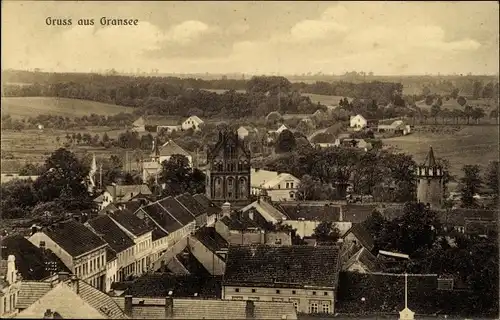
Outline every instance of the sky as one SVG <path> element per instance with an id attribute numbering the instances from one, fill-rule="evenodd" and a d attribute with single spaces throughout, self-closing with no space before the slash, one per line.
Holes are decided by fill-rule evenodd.
<path id="1" fill-rule="evenodd" d="M 127 72 L 158 70 L 162 73 L 214 73 L 279 74 L 283 75 L 315 73 L 338 74 L 353 71 L 373 72 L 378 75 L 462 74 L 497 74 L 499 67 L 499 5 L 496 1 L 486 2 L 301 2 L 137 2 L 130 1 L 52 2 L 8 1 L 2 1 L 2 68 L 25 69 L 39 68 L 45 71 L 62 72 L 74 71 L 85 72 L 112 69 Z M 130 19 L 138 19 L 138 26 L 100 26 L 100 17 Z M 72 19 L 72 26 L 47 26 L 46 17 Z M 94 18 L 95 26 L 78 26 L 77 19 Z"/>

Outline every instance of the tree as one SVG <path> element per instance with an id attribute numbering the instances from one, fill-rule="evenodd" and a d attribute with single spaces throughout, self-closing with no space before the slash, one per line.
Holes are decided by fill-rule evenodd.
<path id="1" fill-rule="evenodd" d="M 434 117 L 435 123 L 436 125 L 437 123 L 437 118 L 441 111 L 441 107 L 437 104 L 433 104 L 431 108 L 431 116 Z"/>
<path id="2" fill-rule="evenodd" d="M 483 90 L 483 83 L 480 81 L 475 81 L 473 84 L 473 99 L 475 99 L 475 100 L 480 98 L 482 94 Z"/>
<path id="3" fill-rule="evenodd" d="M 463 111 L 467 121 L 467 124 L 470 124 L 470 118 L 472 117 L 473 113 L 473 108 L 471 106 L 467 105 L 466 107 L 465 105 L 464 111 Z"/>
<path id="4" fill-rule="evenodd" d="M 500 161 L 496 160 L 495 161 L 491 161 L 489 165 L 488 166 L 485 178 L 485 183 L 490 190 L 490 192 L 494 197 L 494 201 L 495 205 L 498 201 L 499 191 L 499 178 L 500 180 L 499 171 L 499 162 Z"/>
<path id="5" fill-rule="evenodd" d="M 324 221 L 320 223 L 319 223 L 314 230 L 314 234 L 313 235 L 319 243 L 320 242 L 330 242 L 328 243 L 336 242 L 340 237 L 340 232 L 336 226 L 334 226 L 332 222 L 328 222 Z"/>
<path id="6" fill-rule="evenodd" d="M 169 160 L 167 160 L 162 163 L 162 169 L 159 178 L 159 182 L 165 184 L 165 188 L 163 191 L 163 195 L 168 196 L 174 196 L 188 192 L 192 194 L 203 192 L 205 188 L 205 177 L 204 173 L 197 169 L 192 169 L 189 165 L 188 159 L 183 155 L 174 154 Z"/>
<path id="7" fill-rule="evenodd" d="M 471 117 L 476 121 L 476 124 L 479 124 L 479 120 L 485 117 L 486 114 L 482 108 L 477 107 L 473 109 L 471 113 Z"/>
<path id="8" fill-rule="evenodd" d="M 275 148 L 276 153 L 284 153 L 293 151 L 296 147 L 296 141 L 294 136 L 292 132 L 288 130 L 283 130 L 278 136 Z"/>
<path id="9" fill-rule="evenodd" d="M 450 95 L 453 99 L 457 99 L 458 97 L 459 91 L 461 91 L 457 88 L 454 88 L 450 94 Z"/>
<path id="10" fill-rule="evenodd" d="M 462 107 L 465 106 L 466 102 L 467 104 L 467 100 L 462 96 L 461 96 L 457 98 L 457 103 L 459 103 Z"/>
<path id="11" fill-rule="evenodd" d="M 460 179 L 461 187 L 461 196 L 462 206 L 466 208 L 471 208 L 477 206 L 476 200 L 474 197 L 478 192 L 481 186 L 480 169 L 478 165 L 465 165 L 462 169 L 464 176 Z"/>
<path id="12" fill-rule="evenodd" d="M 430 95 L 428 96 L 426 96 L 425 100 L 425 104 L 429 106 L 433 104 L 434 100 L 434 97 Z"/>
<path id="13" fill-rule="evenodd" d="M 76 157 L 73 153 L 63 148 L 60 148 L 53 153 L 45 162 L 45 172 L 34 182 L 34 188 L 38 198 L 39 199 L 44 202 L 51 201 L 58 198 L 64 188 L 69 189 L 70 194 L 75 197 L 80 197 L 84 198 L 89 196 L 85 183 L 89 172 L 89 168 L 86 168 Z"/>
<path id="14" fill-rule="evenodd" d="M 33 181 L 29 180 L 13 180 L 2 184 L 0 187 L 0 192 L 2 196 L 0 202 L 0 207 L 3 219 L 25 218 L 33 206 L 35 206 L 38 201 L 33 186 Z"/>

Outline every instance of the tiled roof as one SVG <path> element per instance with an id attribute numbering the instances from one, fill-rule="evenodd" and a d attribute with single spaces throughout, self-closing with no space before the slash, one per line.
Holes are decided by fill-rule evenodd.
<path id="1" fill-rule="evenodd" d="M 344 234 L 345 238 L 349 233 L 353 233 L 357 239 L 361 242 L 361 245 L 370 251 L 374 248 L 374 242 L 373 238 L 370 234 L 361 224 L 357 223 L 353 223 L 351 228 Z"/>
<path id="2" fill-rule="evenodd" d="M 153 273 L 144 275 L 136 279 L 126 286 L 126 293 L 135 296 L 151 297 L 152 296 L 167 296 L 168 292 L 172 291 L 174 297 L 192 297 L 197 293 L 199 297 L 206 298 L 221 298 L 222 280 L 222 276 L 214 276 L 197 274 L 193 274 L 180 276 L 164 273 Z"/>
<path id="3" fill-rule="evenodd" d="M 181 120 L 179 118 L 175 117 L 160 116 L 154 115 L 149 115 L 147 116 L 143 116 L 142 118 L 144 119 L 145 125 L 156 126 L 173 126 L 180 125 Z"/>
<path id="4" fill-rule="evenodd" d="M 278 177 L 278 172 L 276 171 L 272 171 L 261 169 L 256 169 L 252 168 L 251 171 L 251 179 L 250 177 L 252 187 L 259 187 L 272 180 L 273 180 Z"/>
<path id="5" fill-rule="evenodd" d="M 278 247 L 274 246 L 259 245 L 255 246 L 231 246 L 227 255 L 225 278 L 225 284 L 242 285 L 282 287 L 286 286 L 297 287 L 309 286 L 336 287 L 339 269 L 338 262 L 339 248 L 335 246 L 282 246 Z"/>
<path id="6" fill-rule="evenodd" d="M 159 228 L 155 228 L 152 233 L 152 241 L 155 241 L 164 237 L 168 236 L 168 234 Z"/>
<path id="7" fill-rule="evenodd" d="M 229 243 L 216 232 L 214 227 L 203 227 L 196 231 L 194 237 L 200 241 L 204 245 L 214 253 L 221 250 L 229 248 Z M 223 257 L 219 255 L 220 259 Z"/>
<path id="8" fill-rule="evenodd" d="M 22 276 L 24 280 L 41 280 L 50 275 L 51 271 L 55 272 L 60 271 L 68 272 L 70 271 L 58 257 L 53 252 L 48 249 L 44 251 L 33 244 L 26 238 L 20 235 L 14 235 L 4 238 L 2 241 L 3 250 L 1 250 L 2 258 L 6 259 L 11 254 L 15 256 L 16 268 Z M 47 264 L 52 264 L 48 269 Z"/>
<path id="9" fill-rule="evenodd" d="M 286 219 L 286 216 L 271 204 L 264 200 L 257 200 L 243 208 L 240 210 L 244 213 L 252 209 L 255 209 L 258 213 L 264 217 L 269 216 L 276 220 L 280 221 Z"/>
<path id="10" fill-rule="evenodd" d="M 82 224 L 73 220 L 69 220 L 50 227 L 43 231 L 49 237 L 73 257 L 81 255 L 106 245 L 105 242 Z"/>
<path id="11" fill-rule="evenodd" d="M 347 269 L 353 264 L 356 262 L 360 262 L 368 268 L 369 272 L 374 272 L 381 271 L 378 269 L 380 269 L 378 264 L 377 259 L 374 255 L 364 248 L 361 248 L 358 252 L 347 261 L 344 267 L 346 269 Z"/>
<path id="12" fill-rule="evenodd" d="M 354 223 L 360 223 L 364 221 L 369 217 L 370 217 L 373 212 L 376 208 L 376 205 L 361 205 L 349 204 L 342 207 L 343 221 L 346 221 Z"/>
<path id="13" fill-rule="evenodd" d="M 190 153 L 183 149 L 172 140 L 170 140 L 163 144 L 160 148 L 160 156 L 171 156 L 176 154 L 183 155 L 187 157 L 191 157 Z"/>
<path id="14" fill-rule="evenodd" d="M 107 214 L 111 212 L 113 212 L 119 210 L 115 204 L 111 203 L 109 204 L 101 210 L 100 209 L 99 214 Z"/>
<path id="15" fill-rule="evenodd" d="M 93 287 L 89 284 L 84 281 L 80 280 L 78 281 L 79 291 L 78 295 L 84 300 L 97 310 L 109 318 L 114 319 L 123 319 L 128 318 L 121 309 L 118 305 L 110 296 L 103 292 Z"/>
<path id="16" fill-rule="evenodd" d="M 473 220 L 494 221 L 498 221 L 498 212 L 493 210 L 485 210 L 463 209 L 454 209 L 449 212 L 443 210 L 438 212 L 438 216 L 441 222 L 447 224 L 452 224 L 458 226 L 464 226 L 467 220 Z"/>
<path id="17" fill-rule="evenodd" d="M 195 217 L 186 209 L 173 197 L 168 197 L 157 201 L 157 202 L 171 214 L 174 218 L 185 226 L 195 220 Z"/>
<path id="18" fill-rule="evenodd" d="M 131 212 L 134 213 L 142 206 L 141 202 L 136 200 L 132 200 L 122 204 L 123 205 L 124 205 L 126 209 L 127 209 Z"/>
<path id="19" fill-rule="evenodd" d="M 28 307 L 34 303 L 39 299 L 46 294 L 52 289 L 52 285 L 48 282 L 36 281 L 22 281 L 18 296 L 18 301 L 17 299 L 16 307 L 20 309 L 24 309 Z"/>
<path id="20" fill-rule="evenodd" d="M 282 210 L 287 216 L 287 220 L 300 220 L 302 219 L 310 221 L 319 221 L 334 222 L 339 221 L 341 208 L 337 206 L 323 205 L 301 205 L 299 204 L 289 205 L 285 203 L 281 203 L 280 206 Z"/>
<path id="21" fill-rule="evenodd" d="M 185 121 L 189 119 L 190 120 L 194 121 L 200 124 L 205 122 L 202 119 L 195 115 L 193 115 L 191 116 L 185 120 Z"/>
<path id="22" fill-rule="evenodd" d="M 123 209 L 114 212 L 109 215 L 115 221 L 122 226 L 131 233 L 136 236 L 140 236 L 145 234 L 153 230 L 153 227 L 148 226 L 146 223 L 127 209 Z"/>
<path id="23" fill-rule="evenodd" d="M 170 233 L 180 229 L 184 226 L 177 220 L 167 211 L 163 207 L 157 203 L 153 203 L 144 207 L 140 209 L 143 211 L 155 221 L 159 225 L 168 232 Z"/>
<path id="24" fill-rule="evenodd" d="M 108 215 L 102 215 L 92 219 L 87 222 L 96 234 L 102 238 L 114 251 L 118 253 L 123 251 L 133 246 L 134 246 L 134 241 L 123 231 L 118 226 Z"/>
<path id="25" fill-rule="evenodd" d="M 210 273 L 208 271 L 198 260 L 187 247 L 182 252 L 176 255 L 177 260 L 185 267 L 185 269 L 189 271 L 189 274 L 206 277 L 210 276 Z"/>
<path id="26" fill-rule="evenodd" d="M 236 217 L 232 217 L 224 216 L 220 221 L 226 225 L 230 230 L 246 230 L 250 228 L 256 228 L 259 226 L 255 223 L 250 219 L 241 219 L 241 220 Z"/>
<path id="27" fill-rule="evenodd" d="M 206 213 L 207 211 L 204 207 L 193 198 L 189 193 L 185 193 L 185 194 L 177 196 L 175 199 L 185 207 L 196 217 Z"/>
<path id="28" fill-rule="evenodd" d="M 148 186 L 144 184 L 140 185 L 125 185 L 107 186 L 105 190 L 114 196 L 115 192 L 114 188 L 116 188 L 116 197 L 115 201 L 123 202 L 128 201 L 140 194 L 145 195 L 151 195 L 152 193 Z"/>
<path id="29" fill-rule="evenodd" d="M 173 298 L 173 319 L 200 319 L 200 317 L 208 319 L 248 319 L 246 313 L 247 301 L 223 300 L 195 299 L 185 299 Z M 253 301 L 255 319 L 297 319 L 296 311 L 292 303 L 288 302 L 281 302 Z M 165 298 L 133 298 L 132 318 L 137 319 L 165 319 Z M 124 308 L 124 297 L 114 298 L 119 301 Z"/>
<path id="30" fill-rule="evenodd" d="M 196 201 L 202 205 L 207 211 L 209 216 L 211 215 L 218 214 L 221 212 L 221 208 L 219 207 L 209 199 L 203 194 L 197 194 L 192 197 L 196 200 Z"/>
<path id="31" fill-rule="evenodd" d="M 109 262 L 113 260 L 117 257 L 117 252 L 112 249 L 108 247 L 106 250 L 106 258 L 107 262 Z"/>

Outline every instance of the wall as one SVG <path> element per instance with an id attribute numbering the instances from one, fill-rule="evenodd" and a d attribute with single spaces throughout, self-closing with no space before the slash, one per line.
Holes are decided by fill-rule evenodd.
<path id="1" fill-rule="evenodd" d="M 140 237 L 134 239 L 135 247 L 135 271 L 136 275 L 140 275 L 148 270 L 149 263 L 149 257 L 152 251 L 152 241 L 151 237 L 153 232 L 148 232 Z"/>
<path id="2" fill-rule="evenodd" d="M 436 178 L 432 179 L 420 178 L 417 189 L 417 197 L 418 201 L 424 203 L 424 204 L 429 203 L 431 204 L 431 208 L 436 209 L 441 207 L 443 195 L 443 189 L 441 179 Z"/>
<path id="3" fill-rule="evenodd" d="M 314 233 L 314 229 L 321 223 L 320 221 L 298 220 L 284 220 L 282 224 L 288 225 L 297 230 L 296 234 L 301 237 L 311 237 Z M 351 228 L 352 224 L 351 222 L 334 222 L 334 224 L 339 230 L 341 236 L 347 232 Z"/>
<path id="4" fill-rule="evenodd" d="M 283 232 L 261 232 L 261 230 L 247 230 L 243 231 L 237 230 L 230 230 L 229 234 L 229 238 L 228 242 L 231 244 L 236 244 L 240 245 L 245 244 L 257 244 L 280 245 L 291 245 L 292 243 L 290 234 Z"/>
<path id="5" fill-rule="evenodd" d="M 200 215 L 195 218 L 195 220 L 196 228 L 200 228 L 206 225 L 207 223 L 208 217 L 206 213 L 201 215 Z"/>
<path id="6" fill-rule="evenodd" d="M 188 237 L 188 245 L 191 252 L 202 265 L 208 270 L 211 275 L 223 275 L 225 271 L 225 262 L 215 254 L 216 253 L 209 250 L 209 249 L 194 237 Z"/>
<path id="7" fill-rule="evenodd" d="M 101 205 L 101 209 L 102 209 L 113 202 L 113 198 L 111 194 L 109 192 L 105 191 L 102 195 L 103 199 L 103 201 Z"/>
<path id="8" fill-rule="evenodd" d="M 309 307 L 311 303 L 318 303 L 319 312 L 322 312 L 322 307 L 323 303 L 329 306 L 329 313 L 335 313 L 334 305 L 335 297 L 333 288 L 328 290 L 311 288 L 312 289 L 299 289 L 281 288 L 277 287 L 273 288 L 249 287 L 224 286 L 222 299 L 235 300 L 247 300 L 270 301 L 276 301 L 293 302 L 296 306 L 297 312 L 304 313 L 310 313 Z M 235 292 L 237 288 L 240 292 Z M 255 289 L 255 293 L 251 291 Z"/>
<path id="9" fill-rule="evenodd" d="M 157 259 L 153 261 L 153 265 L 152 268 L 156 271 L 160 269 L 163 261 L 165 265 L 166 264 L 178 254 L 182 252 L 187 245 L 187 237 L 181 239 L 175 243 L 169 244 L 169 246 L 166 252 Z"/>
<path id="10" fill-rule="evenodd" d="M 111 261 L 107 262 L 106 267 L 106 281 L 105 292 L 109 292 L 111 289 L 111 284 L 118 281 L 118 272 L 117 263 L 118 259 L 114 259 Z"/>
<path id="11" fill-rule="evenodd" d="M 74 263 L 74 272 L 78 277 L 92 285 L 94 287 L 100 289 L 105 289 L 105 283 L 107 268 L 106 250 L 106 246 L 102 246 L 102 247 L 89 252 L 82 256 L 73 259 Z M 104 275 L 104 279 L 102 278 Z"/>
<path id="12" fill-rule="evenodd" d="M 73 257 L 63 249 L 43 232 L 37 232 L 27 239 L 37 247 L 40 247 L 40 241 L 45 241 L 45 248 L 51 250 L 64 264 L 71 272 L 75 272 L 74 268 L 74 264 Z"/>
<path id="13" fill-rule="evenodd" d="M 227 241 L 230 242 L 231 234 L 230 236 L 230 231 L 229 227 L 220 221 L 216 221 L 218 222 L 215 222 L 215 231 L 223 238 Z"/>

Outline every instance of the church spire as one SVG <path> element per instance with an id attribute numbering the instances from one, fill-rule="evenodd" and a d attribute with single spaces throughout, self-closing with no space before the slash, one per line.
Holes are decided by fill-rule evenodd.
<path id="1" fill-rule="evenodd" d="M 437 165 L 434 154 L 432 146 L 431 145 L 425 162 L 424 161 L 424 165 L 426 165 L 430 167 L 435 167 Z"/>

